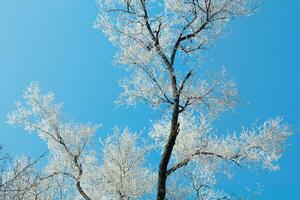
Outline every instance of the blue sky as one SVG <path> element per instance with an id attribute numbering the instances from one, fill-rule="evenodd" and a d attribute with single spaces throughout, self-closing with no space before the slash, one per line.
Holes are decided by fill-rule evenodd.
<path id="1" fill-rule="evenodd" d="M 125 74 L 119 69 L 111 65 L 116 50 L 99 31 L 93 30 L 92 25 L 97 13 L 97 9 L 94 1 L 78 0 L 48 0 L 44 1 L 32 0 L 23 1 L 17 0 L 0 0 L 0 142 L 5 145 L 8 150 L 16 155 L 25 154 L 36 156 L 44 152 L 46 146 L 36 136 L 26 134 L 23 130 L 9 127 L 5 122 L 7 113 L 14 109 L 14 102 L 21 99 L 22 92 L 31 81 L 39 81 L 43 90 L 50 90 L 55 92 L 57 101 L 64 101 L 64 111 L 70 115 L 75 121 L 100 123 L 105 126 L 98 131 L 98 136 L 106 135 L 109 130 L 116 125 L 129 127 L 134 130 L 139 130 L 148 126 L 149 120 L 155 118 L 155 113 L 142 105 L 134 109 L 122 108 L 116 108 L 113 102 L 116 98 L 120 90 L 117 81 Z M 209 64 L 216 66 L 225 65 L 228 69 L 229 73 L 237 82 L 243 104 L 233 113 L 226 114 L 217 124 L 218 130 L 239 130 L 241 126 L 249 126 L 257 119 L 262 121 L 278 115 L 283 116 L 286 122 L 291 126 L 295 133 L 289 141 L 289 145 L 284 155 L 280 161 L 281 171 L 274 173 L 255 171 L 243 173 L 238 172 L 235 187 L 240 184 L 252 186 L 257 182 L 263 183 L 265 191 L 259 199 L 300 199 L 299 189 L 300 185 L 300 135 L 300 86 L 299 42 L 300 28 L 300 2 L 289 0 L 267 0 L 262 3 L 259 12 L 252 16 L 234 21 L 228 30 L 229 36 L 218 41 L 217 46 L 208 51 Z"/>

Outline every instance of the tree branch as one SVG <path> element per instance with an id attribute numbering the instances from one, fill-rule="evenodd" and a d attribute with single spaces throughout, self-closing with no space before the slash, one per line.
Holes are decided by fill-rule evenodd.
<path id="1" fill-rule="evenodd" d="M 235 155 L 229 158 L 227 158 L 224 156 L 216 153 L 203 151 L 203 153 L 200 149 L 193 154 L 187 158 L 183 160 L 176 164 L 167 171 L 167 176 L 171 175 L 174 172 L 183 167 L 187 166 L 192 159 L 196 156 L 202 156 L 200 155 L 209 156 L 215 156 L 219 158 L 227 161 L 231 161 L 238 166 L 241 167 L 240 163 L 236 160 L 241 157 L 240 156 L 239 154 L 235 154 Z"/>

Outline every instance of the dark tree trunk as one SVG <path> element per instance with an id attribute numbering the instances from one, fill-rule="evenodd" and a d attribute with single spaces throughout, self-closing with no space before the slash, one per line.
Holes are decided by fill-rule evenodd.
<path id="1" fill-rule="evenodd" d="M 164 149 L 164 151 L 160 162 L 159 169 L 158 177 L 157 196 L 157 200 L 165 200 L 166 192 L 166 188 L 167 174 L 168 164 L 170 160 L 170 159 L 177 136 L 179 132 L 179 125 L 178 121 L 179 111 L 179 98 L 177 98 L 173 107 L 173 111 L 169 137 Z"/>

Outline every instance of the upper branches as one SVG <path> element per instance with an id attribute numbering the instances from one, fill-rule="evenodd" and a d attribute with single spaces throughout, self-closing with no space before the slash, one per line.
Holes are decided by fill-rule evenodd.
<path id="1" fill-rule="evenodd" d="M 195 81 L 188 83 L 193 85 L 197 83 L 199 69 L 194 70 L 198 64 L 194 62 L 198 51 L 211 45 L 221 34 L 224 27 L 229 21 L 235 17 L 250 14 L 255 8 L 257 2 L 249 0 L 224 0 L 220 1 L 210 0 L 177 0 L 173 1 L 165 0 L 162 5 L 157 1 L 135 0 L 125 1 L 106 0 L 99 2 L 100 13 L 95 23 L 95 27 L 103 30 L 112 42 L 120 48 L 120 51 L 116 57 L 116 63 L 125 66 L 125 68 L 131 71 L 133 75 L 131 81 L 132 85 L 123 86 L 124 92 L 121 98 L 125 103 L 134 104 L 139 101 L 145 101 L 153 105 L 158 106 L 162 104 L 173 105 L 176 99 L 181 98 L 181 93 L 185 88 L 189 79 L 193 76 Z M 181 105 L 181 111 L 185 110 L 193 99 L 185 102 Z M 143 77 L 147 82 L 139 81 L 139 77 Z"/>

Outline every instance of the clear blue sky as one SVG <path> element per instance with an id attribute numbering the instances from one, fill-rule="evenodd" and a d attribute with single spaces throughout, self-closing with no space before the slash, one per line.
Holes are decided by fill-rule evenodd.
<path id="1" fill-rule="evenodd" d="M 145 127 L 149 124 L 149 119 L 154 118 L 155 114 L 142 105 L 134 109 L 116 108 L 113 102 L 120 90 L 117 81 L 124 75 L 122 71 L 111 64 L 115 50 L 100 32 L 93 29 L 92 24 L 97 14 L 97 10 L 94 1 L 80 0 L 29 0 L 25 1 L 17 0 L 0 0 L 0 142 L 15 155 L 26 154 L 36 156 L 42 153 L 46 147 L 36 136 L 25 134 L 23 130 L 9 127 L 5 122 L 7 113 L 13 109 L 15 101 L 21 99 L 22 92 L 29 83 L 35 80 L 39 81 L 43 90 L 50 90 L 56 92 L 56 99 L 64 102 L 64 111 L 73 117 L 75 121 L 101 123 L 105 127 L 98 131 L 98 136 L 105 135 L 115 125 L 128 126 L 135 131 Z M 279 115 L 284 116 L 285 121 L 290 124 L 295 134 L 289 141 L 289 145 L 283 157 L 280 161 L 281 171 L 274 173 L 256 171 L 242 175 L 238 172 L 235 185 L 246 184 L 252 187 L 257 181 L 265 185 L 265 190 L 260 199 L 274 200 L 291 199 L 300 199 L 300 115 L 300 66 L 299 62 L 300 30 L 300 2 L 293 0 L 265 0 L 258 13 L 253 16 L 234 21 L 229 31 L 230 35 L 217 43 L 216 47 L 206 53 L 214 65 L 223 65 L 227 67 L 230 75 L 237 81 L 240 92 L 241 100 L 250 103 L 239 106 L 235 113 L 225 115 L 218 125 L 220 130 L 229 130 L 238 129 L 243 125 L 248 126 L 258 118 L 262 120 Z"/>

